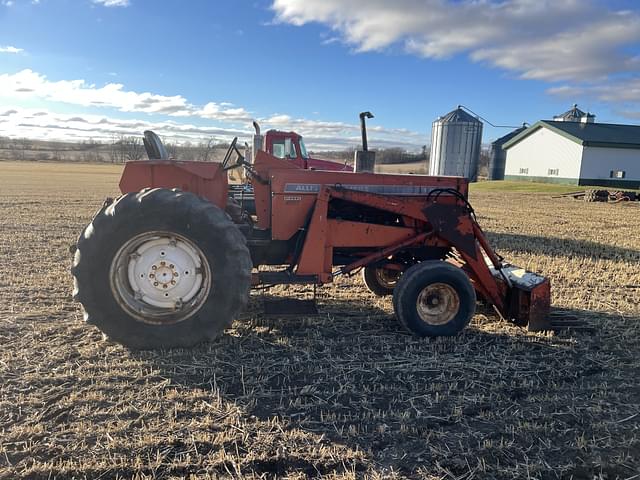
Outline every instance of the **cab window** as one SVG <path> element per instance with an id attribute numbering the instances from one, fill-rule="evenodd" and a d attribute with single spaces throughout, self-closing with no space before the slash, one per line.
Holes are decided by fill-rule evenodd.
<path id="1" fill-rule="evenodd" d="M 273 156 L 280 158 L 285 158 L 286 151 L 285 150 L 285 142 L 283 141 L 273 142 L 273 153 L 272 151 Z"/>
<path id="2" fill-rule="evenodd" d="M 302 138 L 300 138 L 299 141 L 301 153 L 302 158 L 307 159 L 309 158 L 308 155 L 306 148 L 306 147 Z"/>
<path id="3" fill-rule="evenodd" d="M 286 139 L 285 147 L 288 151 L 287 156 L 292 159 L 294 159 L 298 157 L 296 152 L 296 148 L 294 142 L 291 141 L 291 139 Z"/>

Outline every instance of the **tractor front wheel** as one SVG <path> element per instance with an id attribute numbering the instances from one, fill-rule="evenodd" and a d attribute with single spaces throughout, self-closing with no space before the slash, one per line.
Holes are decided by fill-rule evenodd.
<path id="1" fill-rule="evenodd" d="M 153 189 L 124 195 L 101 209 L 79 238 L 72 271 L 74 278 L 74 297 L 82 304 L 87 322 L 95 325 L 111 339 L 134 348 L 187 347 L 216 337 L 245 305 L 248 297 L 252 264 L 245 238 L 226 213 L 215 205 L 193 194 L 177 190 Z"/>
<path id="2" fill-rule="evenodd" d="M 394 292 L 393 299 L 394 309 L 397 317 L 403 326 L 415 335 L 423 337 L 451 336 L 455 335 L 464 329 L 475 313 L 476 301 L 475 291 L 468 277 L 461 269 L 442 261 L 426 261 L 413 266 L 406 271 L 399 280 Z"/>

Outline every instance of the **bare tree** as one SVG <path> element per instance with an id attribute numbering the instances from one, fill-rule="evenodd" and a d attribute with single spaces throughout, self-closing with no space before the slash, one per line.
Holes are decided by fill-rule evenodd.
<path id="1" fill-rule="evenodd" d="M 132 136 L 127 138 L 126 145 L 126 156 L 127 160 L 132 161 L 140 160 L 143 156 L 145 151 L 141 138 L 136 136 Z"/>
<path id="2" fill-rule="evenodd" d="M 123 156 L 121 155 L 122 151 L 121 145 L 119 141 L 120 136 L 114 135 L 110 147 L 109 156 L 112 163 L 122 163 L 124 160 Z"/>
<path id="3" fill-rule="evenodd" d="M 199 153 L 198 160 L 206 162 L 214 160 L 213 155 L 216 148 L 216 140 L 212 137 L 206 142 L 201 142 L 198 147 Z"/>
<path id="4" fill-rule="evenodd" d="M 20 155 L 20 159 L 25 161 L 26 157 L 26 152 L 30 147 L 31 145 L 29 139 L 26 138 L 22 138 L 18 140 L 18 144 Z"/>
<path id="5" fill-rule="evenodd" d="M 126 161 L 134 161 L 142 159 L 144 152 L 144 148 L 143 143 L 140 137 L 119 135 L 114 137 L 111 147 L 110 156 L 112 163 L 123 163 Z"/>
<path id="6" fill-rule="evenodd" d="M 170 159 L 174 159 L 175 160 L 179 159 L 181 147 L 175 142 L 173 142 L 165 136 L 161 136 L 161 141 Z"/>
<path id="7" fill-rule="evenodd" d="M 53 160 L 59 161 L 63 161 L 65 160 L 65 156 L 62 152 L 62 150 L 61 145 L 56 142 L 53 149 Z"/>

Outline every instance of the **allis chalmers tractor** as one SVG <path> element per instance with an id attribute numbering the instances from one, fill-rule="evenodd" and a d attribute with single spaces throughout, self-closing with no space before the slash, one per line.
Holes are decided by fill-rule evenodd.
<path id="1" fill-rule="evenodd" d="M 492 250 L 467 199 L 468 183 L 464 178 L 399 175 L 314 170 L 265 152 L 263 136 L 255 135 L 253 153 L 245 159 L 233 141 L 222 163 L 210 163 L 168 160 L 160 141 L 148 131 L 144 140 L 150 160 L 126 163 L 120 183 L 122 197 L 107 200 L 79 237 L 72 271 L 75 278 L 74 297 L 83 304 L 86 321 L 99 327 L 109 338 L 135 348 L 189 346 L 216 337 L 245 306 L 251 287 L 293 284 L 323 285 L 336 277 L 362 270 L 365 283 L 375 295 L 392 295 L 395 314 L 403 327 L 418 336 L 451 336 L 465 328 L 475 312 L 477 299 L 493 306 L 503 319 L 536 331 L 549 329 L 550 282 L 543 277 L 508 264 Z M 256 200 L 248 207 L 231 197 L 227 171 L 243 167 Z"/>

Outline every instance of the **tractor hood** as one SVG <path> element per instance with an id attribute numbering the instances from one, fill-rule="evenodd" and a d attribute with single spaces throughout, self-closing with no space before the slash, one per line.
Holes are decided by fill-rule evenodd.
<path id="1" fill-rule="evenodd" d="M 307 158 L 307 165 L 308 169 L 316 170 L 331 171 L 351 171 L 352 167 L 345 163 L 340 163 L 332 161 L 325 160 L 313 158 Z"/>

